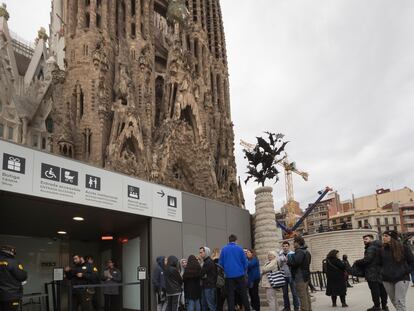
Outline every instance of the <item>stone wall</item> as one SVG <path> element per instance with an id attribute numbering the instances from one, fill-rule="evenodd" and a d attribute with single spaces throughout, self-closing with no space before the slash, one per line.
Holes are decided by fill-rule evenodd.
<path id="1" fill-rule="evenodd" d="M 354 261 L 363 257 L 364 251 L 364 245 L 362 239 L 363 236 L 367 234 L 373 234 L 376 238 L 377 234 L 376 230 L 364 229 L 358 229 L 356 230 L 350 230 L 326 232 L 304 236 L 308 249 L 312 253 L 311 271 L 322 271 L 322 260 L 325 259 L 329 251 L 333 249 L 337 249 L 341 258 L 343 254 L 348 254 L 348 259 L 351 265 Z M 290 238 L 289 242 L 294 243 Z"/>

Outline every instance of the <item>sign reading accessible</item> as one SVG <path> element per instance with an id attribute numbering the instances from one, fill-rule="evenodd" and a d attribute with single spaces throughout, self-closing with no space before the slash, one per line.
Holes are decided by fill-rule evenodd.
<path id="1" fill-rule="evenodd" d="M 75 203 L 142 215 L 155 217 L 177 221 L 182 221 L 181 192 L 176 190 L 150 183 L 71 160 L 0 140 L 0 163 L 2 163 L 0 190 L 9 191 Z"/>

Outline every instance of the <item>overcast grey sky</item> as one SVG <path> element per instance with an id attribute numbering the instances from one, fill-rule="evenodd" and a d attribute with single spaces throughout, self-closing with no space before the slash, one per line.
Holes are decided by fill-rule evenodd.
<path id="1" fill-rule="evenodd" d="M 230 76 L 232 115 L 236 135 L 235 146 L 238 170 L 243 180 L 246 163 L 238 143 L 241 138 L 251 142 L 264 131 L 282 132 L 290 142 L 287 151 L 300 169 L 306 170 L 310 175 L 309 182 L 304 182 L 300 177 L 294 176 L 295 195 L 302 207 L 316 199 L 316 191 L 328 185 L 339 191 L 343 199 L 370 194 L 380 187 L 400 188 L 406 186 L 413 188 L 414 180 L 414 0 L 363 0 L 221 0 L 227 45 Z M 9 27 L 28 40 L 33 40 L 39 27 L 48 25 L 50 6 L 50 0 L 2 0 L 7 3 L 10 16 Z M 283 176 L 281 172 L 281 182 L 274 185 L 275 206 L 278 210 L 285 199 Z M 247 209 L 254 211 L 254 190 L 257 186 L 252 183 L 244 187 Z"/>

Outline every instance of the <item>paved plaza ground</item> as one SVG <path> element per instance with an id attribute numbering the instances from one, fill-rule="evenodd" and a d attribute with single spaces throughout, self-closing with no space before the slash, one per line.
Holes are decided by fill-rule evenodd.
<path id="1" fill-rule="evenodd" d="M 355 284 L 353 288 L 348 288 L 347 299 L 347 303 L 349 306 L 349 308 L 331 308 L 331 302 L 330 297 L 326 296 L 324 292 L 320 292 L 313 294 L 315 296 L 316 300 L 313 305 L 313 310 L 316 311 L 335 310 L 360 311 L 364 311 L 373 306 L 367 283 L 364 282 L 359 284 Z M 414 287 L 410 287 L 407 294 L 407 311 L 414 311 Z M 389 306 L 390 310 L 395 310 L 390 301 Z M 339 304 L 339 297 L 338 302 Z"/>
<path id="2" fill-rule="evenodd" d="M 370 293 L 368 286 L 366 282 L 361 282 L 363 283 L 355 284 L 353 288 L 348 288 L 347 299 L 347 304 L 350 306 L 347 308 L 338 307 L 334 308 L 331 306 L 331 302 L 330 297 L 326 296 L 324 291 L 319 291 L 316 293 L 312 294 L 316 300 L 316 301 L 312 303 L 312 307 L 313 311 L 338 311 L 342 310 L 351 311 L 364 311 L 373 306 Z M 414 311 L 414 287 L 410 287 L 407 294 L 407 311 Z M 394 311 L 395 309 L 389 301 L 389 307 L 391 311 Z M 264 307 L 262 311 L 271 311 Z M 340 305 L 339 298 L 338 298 L 338 302 Z"/>

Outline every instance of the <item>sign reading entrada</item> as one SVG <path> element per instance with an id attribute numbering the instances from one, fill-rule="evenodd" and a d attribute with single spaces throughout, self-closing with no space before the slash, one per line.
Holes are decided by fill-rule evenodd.
<path id="1" fill-rule="evenodd" d="M 101 169 L 79 162 L 4 141 L 0 139 L 0 155 L 1 171 L 0 190 L 14 192 L 57 200 L 104 208 L 119 211 L 177 221 L 182 221 L 182 192 L 160 185 L 154 184 L 120 174 Z"/>

